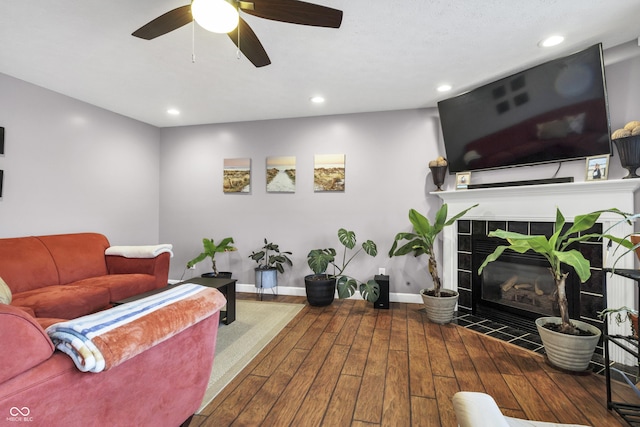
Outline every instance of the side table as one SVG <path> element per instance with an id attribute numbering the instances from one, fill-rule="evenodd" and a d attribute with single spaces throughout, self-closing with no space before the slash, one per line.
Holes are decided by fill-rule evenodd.
<path id="1" fill-rule="evenodd" d="M 227 298 L 226 313 L 223 318 L 224 323 L 228 325 L 236 320 L 236 279 L 229 278 L 207 277 L 195 277 L 179 283 L 177 284 L 189 283 L 193 283 L 218 289 Z"/>

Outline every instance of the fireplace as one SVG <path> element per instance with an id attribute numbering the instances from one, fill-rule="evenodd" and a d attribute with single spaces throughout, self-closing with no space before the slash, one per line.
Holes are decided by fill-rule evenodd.
<path id="1" fill-rule="evenodd" d="M 458 220 L 458 251 L 459 267 L 458 271 L 460 300 L 459 310 L 513 326 L 525 331 L 536 332 L 535 319 L 542 316 L 558 316 L 559 312 L 555 298 L 555 285 L 546 260 L 543 256 L 531 251 L 521 254 L 511 251 L 505 251 L 499 259 L 487 265 L 480 276 L 477 272 L 485 258 L 501 243 L 500 239 L 486 237 L 489 232 L 498 228 L 525 234 L 543 234 L 549 236 L 555 231 L 553 222 Z M 592 277 L 582 285 L 576 275 L 567 265 L 566 270 L 572 273 L 567 278 L 566 287 L 570 318 L 583 319 L 600 327 L 601 325 L 596 313 L 605 307 L 602 285 L 602 241 L 582 242 L 576 248 L 590 261 L 592 268 Z M 587 232 L 598 233 L 602 231 L 602 224 L 596 224 L 595 228 Z"/>
<path id="2" fill-rule="evenodd" d="M 505 251 L 499 259 L 487 265 L 481 275 L 477 274 L 472 275 L 472 312 L 477 315 L 491 319 L 529 331 L 535 331 L 535 319 L 542 316 L 559 316 L 559 311 L 554 297 L 555 285 L 546 260 L 543 256 L 532 252 L 521 254 L 511 251 Z M 474 236 L 472 240 L 472 271 L 477 271 L 484 260 L 500 243 L 497 239 Z M 567 278 L 566 286 L 570 318 L 579 313 L 580 293 L 580 284 L 575 274 L 570 274 Z"/>
<path id="3" fill-rule="evenodd" d="M 472 236 L 486 236 L 489 230 L 500 228 L 522 233 L 537 234 L 546 234 L 554 227 L 556 207 L 560 209 L 569 223 L 576 215 L 614 206 L 625 212 L 637 212 L 635 203 L 636 193 L 640 188 L 640 179 L 632 180 L 611 180 L 535 185 L 520 187 L 503 187 L 435 192 L 431 194 L 448 204 L 449 212 L 458 212 L 474 204 L 479 204 L 453 226 L 445 228 L 442 233 L 442 280 L 445 287 L 460 291 L 459 311 L 471 313 L 474 308 L 472 290 L 472 280 L 477 271 L 473 271 L 472 260 Z M 634 281 L 616 275 L 604 274 L 602 266 L 611 267 L 611 260 L 606 260 L 606 252 L 601 242 L 583 242 L 579 250 L 592 261 L 591 279 L 580 285 L 580 302 L 573 317 L 594 324 L 601 323 L 597 316 L 597 311 L 607 307 L 634 306 L 636 299 Z M 633 226 L 620 221 L 620 216 L 604 213 L 600 218 L 602 229 L 615 236 L 625 236 L 633 231 Z M 624 351 L 611 347 L 612 360 L 629 365 L 636 363 Z M 629 253 L 618 262 L 615 268 L 634 268 L 635 254 Z M 609 333 L 622 334 L 626 325 L 618 325 L 614 322 L 609 322 Z M 602 292 L 605 282 L 607 291 L 605 299 Z"/>

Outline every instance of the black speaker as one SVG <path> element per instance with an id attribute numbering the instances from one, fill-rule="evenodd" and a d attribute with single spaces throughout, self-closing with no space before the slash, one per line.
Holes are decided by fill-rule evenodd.
<path id="1" fill-rule="evenodd" d="M 373 303 L 374 308 L 383 309 L 389 309 L 389 275 L 375 275 L 374 279 L 380 287 L 380 295 L 377 301 Z"/>

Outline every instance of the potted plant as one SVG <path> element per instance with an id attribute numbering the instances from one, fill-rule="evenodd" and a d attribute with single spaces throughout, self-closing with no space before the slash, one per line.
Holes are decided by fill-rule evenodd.
<path id="1" fill-rule="evenodd" d="M 606 320 L 608 316 L 612 316 L 615 321 L 617 325 L 620 325 L 628 320 L 630 321 L 631 325 L 632 336 L 637 339 L 638 337 L 638 311 L 625 306 L 613 309 L 606 309 L 598 313 L 598 317 L 601 319 Z"/>
<path id="2" fill-rule="evenodd" d="M 579 242 L 606 237 L 628 248 L 632 245 L 628 240 L 605 234 L 588 233 L 603 212 L 611 212 L 628 216 L 617 209 L 609 209 L 576 216 L 570 227 L 565 228 L 565 219 L 560 210 L 556 210 L 555 232 L 548 238 L 543 235 L 528 235 L 500 230 L 490 232 L 488 237 L 496 237 L 506 240 L 507 244 L 499 246 L 487 256 L 479 269 L 479 275 L 489 263 L 498 259 L 506 249 L 521 253 L 533 251 L 543 256 L 549 262 L 549 269 L 556 287 L 555 296 L 559 311 L 560 317 L 542 317 L 537 319 L 535 323 L 542 340 L 548 360 L 553 365 L 571 371 L 584 371 L 588 366 L 601 334 L 600 330 L 589 323 L 570 319 L 566 294 L 566 278 L 570 273 L 566 270 L 566 266 L 572 267 L 582 284 L 591 277 L 590 263 L 574 245 Z"/>
<path id="3" fill-rule="evenodd" d="M 217 253 L 233 251 L 238 250 L 233 246 L 234 240 L 230 236 L 223 239 L 216 245 L 213 239 L 203 238 L 202 243 L 203 242 L 204 251 L 187 263 L 187 268 L 191 268 L 196 264 L 202 261 L 207 257 L 211 258 L 213 272 L 202 274 L 202 277 L 222 277 L 231 278 L 231 272 L 218 272 L 216 265 L 215 257 Z"/>
<path id="4" fill-rule="evenodd" d="M 389 257 L 405 255 L 411 253 L 416 257 L 423 255 L 428 255 L 428 270 L 434 285 L 432 289 L 424 289 L 420 291 L 425 306 L 427 317 L 430 321 L 441 324 L 448 323 L 452 320 L 454 311 L 458 298 L 458 292 L 448 289 L 443 290 L 438 270 L 435 248 L 436 239 L 444 227 L 452 225 L 455 221 L 463 216 L 471 209 L 479 205 L 474 205 L 460 212 L 447 220 L 448 207 L 445 202 L 436 213 L 433 225 L 424 215 L 411 208 L 409 212 L 409 220 L 413 228 L 413 232 L 401 232 L 396 235 L 389 253 Z"/>
<path id="5" fill-rule="evenodd" d="M 339 298 L 347 298 L 353 295 L 357 289 L 365 300 L 374 303 L 380 295 L 380 287 L 373 279 L 363 282 L 344 274 L 345 269 L 354 258 L 362 251 L 374 258 L 377 254 L 377 245 L 371 240 L 365 241 L 358 250 L 347 259 L 347 250 L 353 250 L 356 245 L 356 237 L 355 232 L 340 228 L 338 232 L 338 238 L 343 247 L 343 252 L 341 264 L 336 263 L 337 252 L 334 248 L 312 249 L 307 256 L 307 263 L 314 273 L 305 277 L 305 287 L 309 304 L 315 306 L 326 306 L 333 302 L 336 286 Z M 327 274 L 326 270 L 330 265 L 333 266 L 333 274 Z"/>
<path id="6" fill-rule="evenodd" d="M 292 262 L 288 255 L 292 255 L 291 251 L 280 251 L 278 244 L 270 242 L 265 238 L 263 247 L 256 251 L 253 251 L 249 258 L 254 260 L 257 264 L 255 271 L 255 286 L 261 290 L 265 288 L 272 288 L 277 286 L 277 273 L 284 273 L 284 265 L 292 266 Z"/>

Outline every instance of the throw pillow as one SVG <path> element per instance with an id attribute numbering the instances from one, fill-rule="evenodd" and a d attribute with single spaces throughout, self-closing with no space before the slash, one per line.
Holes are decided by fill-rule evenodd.
<path id="1" fill-rule="evenodd" d="M 12 295 L 11 290 L 3 279 L 0 276 L 0 303 L 6 304 L 10 304 L 12 300 Z"/>

